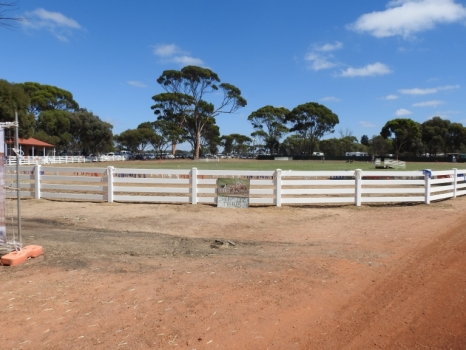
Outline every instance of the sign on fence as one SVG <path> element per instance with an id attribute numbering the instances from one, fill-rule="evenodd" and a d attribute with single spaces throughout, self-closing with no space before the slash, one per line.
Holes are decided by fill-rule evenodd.
<path id="1" fill-rule="evenodd" d="M 218 178 L 217 181 L 217 207 L 244 208 L 249 208 L 249 193 L 250 183 L 249 179 L 229 178 Z"/>

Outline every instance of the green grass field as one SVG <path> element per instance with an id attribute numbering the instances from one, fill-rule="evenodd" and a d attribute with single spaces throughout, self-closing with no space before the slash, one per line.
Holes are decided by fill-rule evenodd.
<path id="1" fill-rule="evenodd" d="M 60 166 L 73 167 L 89 167 L 100 168 L 110 166 L 117 168 L 150 169 L 190 169 L 194 167 L 204 170 L 273 170 L 277 169 L 306 171 L 353 170 L 357 169 L 366 170 L 377 170 L 382 172 L 388 170 L 382 169 L 376 169 L 372 163 L 360 162 L 347 163 L 344 161 L 326 161 L 323 163 L 320 161 L 288 161 L 241 159 L 220 159 L 218 162 L 214 160 L 205 161 L 181 160 L 156 160 L 136 161 L 104 162 L 64 164 Z M 417 163 L 413 162 L 411 163 L 406 163 L 406 169 L 399 169 L 411 171 L 427 169 L 434 170 L 450 170 L 453 168 L 466 169 L 466 164 L 458 163 L 439 163 L 431 162 Z M 56 165 L 44 165 L 44 167 L 51 166 L 58 166 Z"/>

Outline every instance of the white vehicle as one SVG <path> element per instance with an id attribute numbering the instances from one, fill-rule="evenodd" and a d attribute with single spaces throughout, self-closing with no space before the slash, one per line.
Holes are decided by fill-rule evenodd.
<path id="1" fill-rule="evenodd" d="M 129 151 L 124 150 L 122 151 L 121 151 L 117 154 L 119 155 L 123 157 L 124 157 L 125 160 L 129 160 L 131 157 L 131 152 Z"/>
<path id="2" fill-rule="evenodd" d="M 88 161 L 94 162 L 98 162 L 100 157 L 97 155 L 92 154 L 86 157 L 87 162 Z"/>

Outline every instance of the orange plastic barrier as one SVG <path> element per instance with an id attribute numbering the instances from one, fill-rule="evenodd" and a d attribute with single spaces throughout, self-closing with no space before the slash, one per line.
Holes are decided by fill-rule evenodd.
<path id="1" fill-rule="evenodd" d="M 14 251 L 7 254 L 1 257 L 1 265 L 14 266 L 24 263 L 28 258 L 35 258 L 43 254 L 43 250 L 42 246 L 31 245 L 23 248 L 19 251 Z"/>

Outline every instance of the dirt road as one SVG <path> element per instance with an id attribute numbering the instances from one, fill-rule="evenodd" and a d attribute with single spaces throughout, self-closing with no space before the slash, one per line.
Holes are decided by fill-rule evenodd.
<path id="1" fill-rule="evenodd" d="M 428 205 L 342 207 L 258 207 L 245 209 L 227 209 L 201 205 L 161 205 L 106 203 L 76 203 L 28 200 L 22 202 L 24 243 L 43 245 L 45 254 L 18 267 L 0 267 L 0 309 L 2 320 L 0 348 L 5 349 L 215 349 L 466 349 L 466 197 Z"/>

